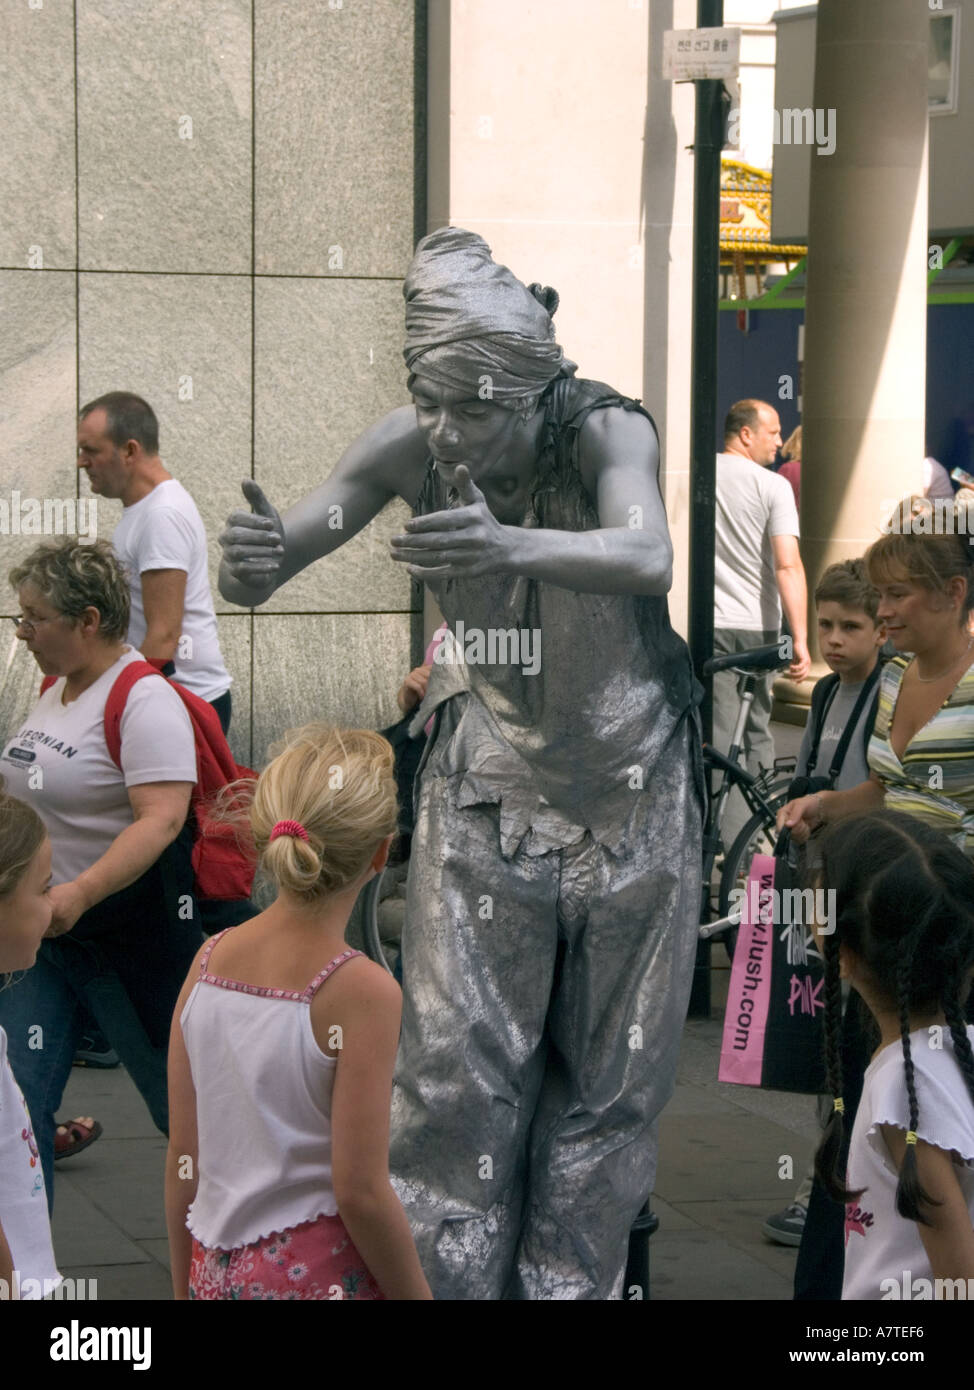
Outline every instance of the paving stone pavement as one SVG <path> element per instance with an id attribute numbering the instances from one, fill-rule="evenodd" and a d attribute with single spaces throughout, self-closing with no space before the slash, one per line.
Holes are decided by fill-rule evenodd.
<path id="1" fill-rule="evenodd" d="M 788 1204 L 816 1145 L 817 1127 L 814 1099 L 720 1084 L 717 1079 L 723 1001 L 729 969 L 720 947 L 715 949 L 712 1018 L 688 1020 L 683 1038 L 676 1091 L 661 1120 L 660 1159 L 653 1205 L 661 1224 L 650 1244 L 651 1298 L 659 1300 L 790 1300 L 796 1250 L 771 1244 L 761 1233 L 761 1221 Z M 73 1069 L 59 1117 L 93 1114 L 103 1123 L 104 1136 L 81 1155 L 57 1164 L 54 1228 L 55 1251 L 62 1275 L 96 1280 L 99 1300 L 165 1300 L 171 1297 L 163 1197 L 166 1141 L 154 1128 L 140 1097 L 124 1070 Z M 793 751 L 801 731 L 775 725 L 780 752 Z M 786 1157 L 791 1157 L 794 1178 L 779 1178 Z"/>
<path id="2" fill-rule="evenodd" d="M 814 1149 L 816 1129 L 814 1100 L 726 1085 L 716 1081 L 721 1025 L 716 1018 L 688 1021 L 683 1041 L 677 1089 L 661 1123 L 660 1162 L 653 1205 L 661 1224 L 650 1244 L 652 1298 L 657 1300 L 790 1299 L 796 1251 L 770 1244 L 761 1233 L 761 1221 L 787 1204 Z M 153 1300 L 171 1298 L 163 1201 L 166 1141 L 154 1129 L 138 1093 L 125 1072 L 74 1069 L 61 1115 L 95 1114 L 106 1128 L 101 1139 L 78 1157 L 57 1164 L 54 1238 L 59 1267 L 65 1276 L 97 1281 L 98 1299 Z M 795 1178 L 784 1181 L 778 1176 L 785 1156 L 791 1157 Z"/>

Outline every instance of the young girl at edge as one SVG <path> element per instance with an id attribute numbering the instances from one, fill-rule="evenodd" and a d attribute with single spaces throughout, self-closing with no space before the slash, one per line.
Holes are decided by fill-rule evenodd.
<path id="1" fill-rule="evenodd" d="M 0 1026 L 0 1278 L 5 1281 L 6 1297 L 14 1297 L 12 1286 L 16 1269 L 22 1298 L 38 1298 L 61 1283 L 54 1257 L 43 1174 L 27 1107 L 8 1061 L 6 1032 Z M 51 878 L 51 847 L 42 820 L 29 805 L 4 793 L 0 778 L 0 973 L 26 971 L 33 965 L 42 939 L 51 924 L 53 909 L 48 892 Z"/>
<path id="2" fill-rule="evenodd" d="M 816 1158 L 816 1173 L 831 1197 L 846 1203 L 844 1300 L 935 1296 L 917 1280 L 974 1280 L 974 1028 L 965 1025 L 964 1006 L 974 967 L 974 865 L 944 834 L 900 812 L 881 812 L 845 821 L 822 840 L 822 883 L 835 893 L 835 933 L 821 936 L 825 956 L 826 1052 L 834 1109 Z M 848 979 L 867 1005 L 879 1032 L 879 1044 L 868 1067 L 852 1133 L 844 1185 L 837 1172 L 843 1125 L 840 1049 L 840 975 Z"/>
<path id="3" fill-rule="evenodd" d="M 175 1299 L 431 1299 L 405 1214 L 390 1184 L 388 1161 L 391 1084 L 400 1026 L 401 992 L 388 972 L 344 944 L 344 929 L 361 888 L 385 863 L 397 818 L 392 749 L 379 735 L 312 724 L 285 735 L 284 748 L 260 776 L 250 812 L 250 824 L 263 871 L 277 885 L 278 897 L 264 913 L 211 939 L 199 952 L 176 1005 L 170 1045 L 170 1136 L 166 1174 L 166 1203 Z"/>

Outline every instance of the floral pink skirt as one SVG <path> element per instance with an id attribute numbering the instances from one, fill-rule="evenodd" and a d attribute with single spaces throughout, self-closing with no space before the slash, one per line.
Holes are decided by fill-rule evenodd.
<path id="1" fill-rule="evenodd" d="M 190 1299 L 225 1300 L 384 1300 L 383 1294 L 357 1252 L 339 1216 L 321 1216 L 315 1220 L 270 1235 L 250 1245 L 227 1250 L 203 1247 L 194 1237 L 189 1282 Z"/>

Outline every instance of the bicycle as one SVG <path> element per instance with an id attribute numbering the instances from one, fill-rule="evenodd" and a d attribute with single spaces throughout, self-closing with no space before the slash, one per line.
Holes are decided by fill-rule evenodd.
<path id="1" fill-rule="evenodd" d="M 715 773 L 720 773 L 720 782 L 713 788 L 704 828 L 701 907 L 699 937 L 706 942 L 723 936 L 728 955 L 732 956 L 740 919 L 739 898 L 734 902 L 731 894 L 744 888 L 751 860 L 756 853 L 773 854 L 776 841 L 776 813 L 788 800 L 787 792 L 796 770 L 795 757 L 776 758 L 771 768 L 763 768 L 757 777 L 747 771 L 742 762 L 742 738 L 758 681 L 765 672 L 786 669 L 792 657 L 784 654 L 782 642 L 713 657 L 703 666 L 705 676 L 723 670 L 733 670 L 738 676 L 737 690 L 741 703 L 727 755 L 707 744 L 703 751 L 709 786 Z M 728 798 L 736 785 L 752 813 L 725 853 L 717 889 L 716 920 L 713 902 L 713 877 L 716 860 L 723 846 L 720 833 Z"/>

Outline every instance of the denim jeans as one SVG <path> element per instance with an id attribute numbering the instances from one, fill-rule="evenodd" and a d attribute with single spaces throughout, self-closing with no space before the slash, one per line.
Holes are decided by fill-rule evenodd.
<path id="1" fill-rule="evenodd" d="M 165 1134 L 168 1130 L 167 1073 L 168 1032 L 176 999 L 202 937 L 194 901 L 188 839 L 185 832 L 137 882 L 84 914 L 70 933 L 42 942 L 34 967 L 0 995 L 0 1022 L 7 1032 L 11 1067 L 27 1102 L 45 1176 L 49 1209 L 53 1209 L 53 1174 L 55 1121 L 87 1014 L 92 1015 L 140 1091 L 156 1126 Z"/>

